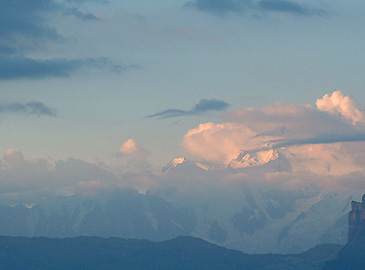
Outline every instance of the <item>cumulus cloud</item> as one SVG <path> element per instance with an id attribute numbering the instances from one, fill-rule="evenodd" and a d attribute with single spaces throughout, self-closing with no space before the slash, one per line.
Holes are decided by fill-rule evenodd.
<path id="1" fill-rule="evenodd" d="M 364 110 L 360 106 L 354 99 L 348 96 L 343 95 L 342 91 L 334 91 L 331 96 L 327 94 L 323 96 L 323 98 L 317 100 L 316 104 L 319 110 L 322 111 L 338 115 L 342 117 L 351 121 L 354 125 L 359 124 L 365 125 L 365 114 Z"/>
<path id="2" fill-rule="evenodd" d="M 214 99 L 202 99 L 195 105 L 189 110 L 170 109 L 154 114 L 147 116 L 147 118 L 152 118 L 157 117 L 161 119 L 184 116 L 197 115 L 198 115 L 205 112 L 212 111 L 221 111 L 229 107 L 229 104 L 223 101 L 218 100 Z"/>
<path id="3" fill-rule="evenodd" d="M 278 12 L 304 16 L 319 15 L 325 14 L 324 10 L 316 8 L 301 4 L 295 1 L 281 0 L 262 0 L 258 1 L 250 0 L 195 0 L 189 2 L 184 5 L 186 6 L 195 8 L 202 11 L 209 12 L 219 15 L 225 14 L 229 12 L 234 13 L 241 14 L 247 11 L 258 12 Z"/>
<path id="4" fill-rule="evenodd" d="M 56 117 L 58 115 L 57 114 L 56 110 L 49 107 L 38 101 L 33 101 L 24 104 L 16 102 L 12 103 L 4 104 L 0 104 L 0 113 L 18 113 L 31 115 L 44 116 Z"/>
<path id="5" fill-rule="evenodd" d="M 330 95 L 326 95 L 317 101 L 317 108 L 310 105 L 288 105 L 277 102 L 271 105 L 260 108 L 248 108 L 225 115 L 227 122 L 219 124 L 211 123 L 200 124 L 197 128 L 191 129 L 185 134 L 182 144 L 184 149 L 189 153 L 205 161 L 226 165 L 242 153 L 249 155 L 267 150 L 276 150 L 289 149 L 286 155 L 299 164 L 303 165 L 304 159 L 308 163 L 306 167 L 318 171 L 317 165 L 321 163 L 321 174 L 326 170 L 335 173 L 343 173 L 356 170 L 361 170 L 356 161 L 362 152 L 343 151 L 344 155 L 339 155 L 338 149 L 331 144 L 337 143 L 356 142 L 365 142 L 365 129 L 362 116 L 364 112 L 354 100 L 337 91 Z M 328 145 L 327 153 L 329 153 L 322 163 L 318 161 L 324 152 L 322 145 Z M 345 168 L 340 170 L 341 159 L 347 161 Z M 308 157 L 311 152 L 315 158 Z"/>
<path id="6" fill-rule="evenodd" d="M 129 139 L 121 145 L 118 152 L 118 156 L 126 158 L 130 160 L 133 164 L 138 165 L 146 165 L 146 160 L 149 154 L 149 152 L 140 145 L 133 139 L 131 139 L 133 138 Z"/>
<path id="7" fill-rule="evenodd" d="M 194 155 L 201 157 L 205 160 L 226 164 L 234 158 L 238 156 L 241 151 L 245 146 L 254 149 L 260 146 L 254 139 L 257 135 L 257 133 L 243 125 L 232 123 L 214 124 L 216 123 L 208 122 L 210 123 L 201 124 L 196 128 L 188 131 L 183 140 L 183 147 Z"/>

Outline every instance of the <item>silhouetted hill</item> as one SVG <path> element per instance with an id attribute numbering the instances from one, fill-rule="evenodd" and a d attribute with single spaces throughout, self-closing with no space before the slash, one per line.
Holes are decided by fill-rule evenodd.
<path id="1" fill-rule="evenodd" d="M 323 270 L 361 270 L 365 269 L 365 237 L 359 237 L 352 242 L 348 244 L 339 252 L 338 257 L 331 261 L 326 264 Z"/>
<path id="2" fill-rule="evenodd" d="M 250 255 L 220 247 L 197 238 L 187 237 L 179 237 L 173 240 L 161 242 L 154 242 L 142 240 L 128 240 L 117 238 L 82 237 L 61 239 L 12 237 L 0 237 L 0 269 L 5 270 L 66 270 L 81 269 L 96 270 L 131 269 L 159 269 L 192 270 L 197 269 L 201 270 L 228 269 L 232 270 L 237 269 L 243 270 L 248 269 L 285 269 L 308 270 L 321 269 L 325 261 L 332 259 L 336 256 L 341 246 L 335 245 L 322 245 L 301 254 L 293 255 Z"/>

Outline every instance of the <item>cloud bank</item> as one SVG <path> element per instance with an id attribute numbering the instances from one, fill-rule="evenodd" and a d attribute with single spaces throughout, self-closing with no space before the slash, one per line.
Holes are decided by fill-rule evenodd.
<path id="1" fill-rule="evenodd" d="M 212 111 L 221 111 L 229 107 L 229 104 L 223 101 L 218 100 L 214 99 L 202 99 L 195 105 L 189 110 L 170 109 L 154 114 L 148 116 L 145 118 L 152 118 L 156 117 L 160 119 L 164 119 L 168 118 L 184 116 L 198 115 L 205 112 Z"/>
<path id="2" fill-rule="evenodd" d="M 261 108 L 248 108 L 225 115 L 228 122 L 218 124 L 210 122 L 201 124 L 196 128 L 190 130 L 185 134 L 182 145 L 186 152 L 203 161 L 216 163 L 226 167 L 233 160 L 239 157 L 244 158 L 246 163 L 253 157 L 258 162 L 258 156 L 269 152 L 264 151 L 280 150 L 283 154 L 286 150 L 286 155 L 295 159 L 298 166 L 308 161 L 307 166 L 318 172 L 318 168 L 314 169 L 317 165 L 311 161 L 310 154 L 316 156 L 316 161 L 321 160 L 321 153 L 330 152 L 328 159 L 322 158 L 323 168 L 336 164 L 339 168 L 343 168 L 340 173 L 360 169 L 357 159 L 362 153 L 365 138 L 364 111 L 358 103 L 350 97 L 343 95 L 341 91 L 336 91 L 329 95 L 325 95 L 316 102 L 317 106 L 305 105 L 290 105 L 277 102 Z M 361 147 L 356 151 L 352 149 L 347 151 L 347 142 L 360 143 Z M 341 144 L 343 155 L 338 155 L 338 149 L 332 145 L 337 143 Z M 341 159 L 346 160 L 347 166 L 341 165 Z M 337 157 L 337 161 L 332 157 Z"/>
<path id="3" fill-rule="evenodd" d="M 203 123 L 187 132 L 181 144 L 190 157 L 177 159 L 166 166 L 163 172 L 152 172 L 148 163 L 149 152 L 132 138 L 123 142 L 117 152 L 122 169 L 133 169 L 127 173 L 120 173 L 102 164 L 92 164 L 72 158 L 52 162 L 42 159 L 32 161 L 26 160 L 20 149 L 11 149 L 7 150 L 0 165 L 0 193 L 19 193 L 38 190 L 49 190 L 91 193 L 123 187 L 132 187 L 144 191 L 151 189 L 173 195 L 184 189 L 188 197 L 193 191 L 200 196 L 203 191 L 220 192 L 225 185 L 228 193 L 235 189 L 235 183 L 251 181 L 261 185 L 277 185 L 289 189 L 308 184 L 327 186 L 339 186 L 349 188 L 365 188 L 365 125 L 362 120 L 364 109 L 352 98 L 337 90 L 317 100 L 316 105 L 291 105 L 277 102 L 260 108 L 249 108 L 226 114 L 226 121 L 222 123 Z M 207 108 L 200 103 L 193 108 Z"/>

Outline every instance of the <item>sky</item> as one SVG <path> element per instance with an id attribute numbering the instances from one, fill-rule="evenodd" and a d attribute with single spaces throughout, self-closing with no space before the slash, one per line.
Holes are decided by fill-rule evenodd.
<path id="1" fill-rule="evenodd" d="M 287 147 L 299 157 L 309 144 L 317 155 L 327 149 L 329 160 L 332 152 L 345 151 L 349 170 L 337 174 L 354 173 L 362 166 L 365 117 L 364 65 L 365 23 L 363 17 L 365 6 L 361 1 L 344 0 L 177 0 L 171 1 L 149 0 L 134 1 L 92 0 L 60 0 L 20 1 L 0 0 L 0 123 L 2 130 L 0 137 L 3 167 L 30 163 L 45 167 L 77 160 L 119 172 L 159 171 L 174 158 L 183 156 L 195 161 L 224 167 L 244 150 L 254 155 L 268 149 L 275 150 Z M 310 158 L 301 156 L 297 163 L 310 162 Z M 334 144 L 335 150 L 326 148 L 330 144 Z M 349 160 L 352 155 L 358 160 Z"/>

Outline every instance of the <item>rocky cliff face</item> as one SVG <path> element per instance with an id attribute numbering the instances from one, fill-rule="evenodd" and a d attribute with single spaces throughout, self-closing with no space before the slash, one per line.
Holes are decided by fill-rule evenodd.
<path id="1" fill-rule="evenodd" d="M 337 258 L 333 260 L 328 262 L 322 270 L 359 270 L 365 269 L 365 193 L 361 203 L 352 201 L 351 205 L 352 209 L 349 214 L 349 218 L 348 241 L 347 245 L 340 251 Z"/>
<path id="2" fill-rule="evenodd" d="M 362 202 L 361 203 L 354 201 L 351 202 L 351 207 L 352 209 L 349 214 L 348 219 L 349 226 L 348 233 L 348 243 L 350 243 L 354 241 L 354 239 L 358 238 L 363 231 L 365 234 L 365 193 L 362 198 Z"/>

